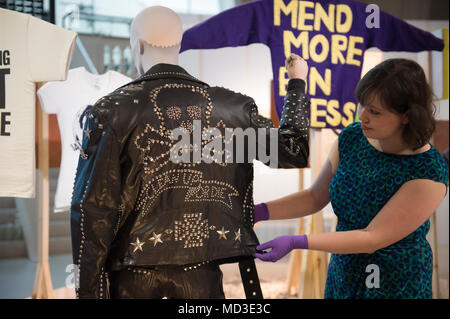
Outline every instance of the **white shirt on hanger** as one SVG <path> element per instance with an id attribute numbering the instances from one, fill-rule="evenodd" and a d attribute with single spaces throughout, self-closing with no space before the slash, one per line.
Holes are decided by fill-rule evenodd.
<path id="1" fill-rule="evenodd" d="M 31 198 L 35 197 L 35 108 L 36 94 L 35 83 L 37 82 L 65 80 L 70 63 L 77 34 L 71 31 L 66 30 L 27 14 L 0 8 L 0 151 L 0 197 L 14 197 Z"/>
<path id="2" fill-rule="evenodd" d="M 109 71 L 101 75 L 95 75 L 89 72 L 83 67 L 73 69 L 69 70 L 67 80 L 62 82 L 49 82 L 42 86 L 37 92 L 42 108 L 47 113 L 56 113 L 61 136 L 62 148 L 62 155 L 57 187 L 55 197 L 54 212 L 64 212 L 70 209 L 73 187 L 79 156 L 79 150 L 72 148 L 75 141 L 75 136 L 82 138 L 82 129 L 79 122 L 79 117 L 88 105 L 93 105 L 97 100 L 132 80 L 132 79 L 115 71 Z"/>

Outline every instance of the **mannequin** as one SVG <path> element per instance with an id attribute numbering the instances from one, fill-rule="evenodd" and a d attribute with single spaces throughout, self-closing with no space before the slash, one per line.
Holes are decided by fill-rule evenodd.
<path id="1" fill-rule="evenodd" d="M 245 163 L 179 163 L 171 161 L 170 152 L 176 142 L 170 138 L 172 131 L 201 119 L 210 130 L 228 127 L 273 129 L 272 121 L 259 115 L 256 104 L 252 98 L 223 88 L 213 87 L 191 75 L 177 64 L 182 34 L 182 24 L 176 13 L 167 8 L 157 6 L 145 9 L 136 16 L 131 25 L 130 43 L 139 77 L 97 101 L 87 115 L 82 146 L 84 156 L 79 159 L 71 207 L 71 227 L 74 264 L 79 266 L 77 297 L 82 298 L 159 298 L 194 299 L 225 298 L 220 263 L 239 262 L 246 298 L 263 298 L 253 257 L 259 242 L 253 229 L 253 199 L 252 195 L 253 173 L 252 158 Z M 309 103 L 305 96 L 306 62 L 298 56 L 292 56 L 286 62 L 290 79 L 286 103 L 286 112 L 281 118 L 278 137 L 279 149 L 278 163 L 280 168 L 301 168 L 307 165 L 309 133 L 307 115 L 309 111 Z"/>
<path id="2" fill-rule="evenodd" d="M 174 11 L 168 8 L 160 6 L 154 6 L 145 9 L 138 14 L 132 22 L 130 36 L 130 44 L 134 59 L 136 68 L 139 75 L 143 74 L 156 64 L 162 63 L 178 65 L 178 58 L 181 45 L 182 33 L 182 24 L 180 19 Z"/>

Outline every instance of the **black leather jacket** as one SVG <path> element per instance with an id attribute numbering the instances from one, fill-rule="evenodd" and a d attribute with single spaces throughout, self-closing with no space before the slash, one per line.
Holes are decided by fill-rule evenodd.
<path id="1" fill-rule="evenodd" d="M 304 94 L 305 83 L 301 80 L 290 80 L 285 101 L 285 107 L 279 129 L 274 129 L 270 120 L 259 115 L 254 100 L 247 96 L 219 87 L 211 87 L 190 75 L 179 66 L 159 63 L 142 76 L 97 101 L 87 114 L 80 157 L 74 187 L 71 209 L 72 246 L 74 263 L 78 266 L 77 293 L 80 298 L 101 298 L 106 296 L 107 272 L 133 266 L 200 264 L 205 261 L 234 262 L 241 256 L 251 256 L 259 242 L 253 230 L 253 163 L 245 157 L 245 163 L 204 163 L 174 163 L 170 158 L 170 149 L 179 141 L 169 138 L 173 128 L 182 127 L 193 133 L 192 120 L 201 120 L 201 128 L 207 132 L 216 127 L 223 135 L 225 128 L 269 128 L 278 134 L 278 168 L 299 168 L 307 166 L 309 131 L 309 103 Z M 268 130 L 266 135 L 257 137 L 257 144 L 264 146 L 270 135 Z M 199 146 L 195 141 L 186 146 L 191 151 Z M 203 148 L 210 140 L 202 140 Z M 222 145 L 229 143 L 222 137 Z M 246 149 L 250 146 L 246 140 Z"/>

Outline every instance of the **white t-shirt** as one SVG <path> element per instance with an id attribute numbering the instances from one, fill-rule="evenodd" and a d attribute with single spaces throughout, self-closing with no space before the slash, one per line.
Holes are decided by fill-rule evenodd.
<path id="1" fill-rule="evenodd" d="M 73 51 L 77 34 L 36 18 L 30 15 L 0 8 L 0 151 L 0 197 L 16 197 L 31 198 L 35 197 L 35 105 L 36 97 L 35 82 L 65 80 Z"/>
<path id="2" fill-rule="evenodd" d="M 39 89 L 37 93 L 43 110 L 47 113 L 56 113 L 61 136 L 62 148 L 62 153 L 61 164 L 55 198 L 54 212 L 62 212 L 70 209 L 73 187 L 80 151 L 71 146 L 75 143 L 75 135 L 82 139 L 82 125 L 80 128 L 79 118 L 85 108 L 89 105 L 94 104 L 97 100 L 121 86 L 131 81 L 132 79 L 115 71 L 110 71 L 101 75 L 95 75 L 90 73 L 83 67 L 73 69 L 69 70 L 68 76 L 66 81 L 54 82 L 48 82 Z"/>

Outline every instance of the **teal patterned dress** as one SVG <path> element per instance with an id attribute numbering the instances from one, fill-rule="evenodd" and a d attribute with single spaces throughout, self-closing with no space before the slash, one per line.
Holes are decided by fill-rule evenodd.
<path id="1" fill-rule="evenodd" d="M 329 187 L 329 197 L 334 211 L 338 218 L 336 231 L 347 231 L 365 228 L 389 200 L 404 183 L 414 179 L 429 179 L 446 184 L 448 179 L 446 161 L 434 147 L 423 153 L 411 155 L 401 155 L 384 153 L 374 148 L 363 134 L 360 123 L 356 122 L 345 128 L 338 138 L 340 162 Z M 431 286 L 432 282 L 433 260 L 432 251 L 426 238 L 431 222 L 428 220 L 415 231 L 400 241 L 370 254 L 332 254 L 329 265 L 324 298 L 432 298 Z M 379 273 L 378 289 L 375 277 Z"/>

